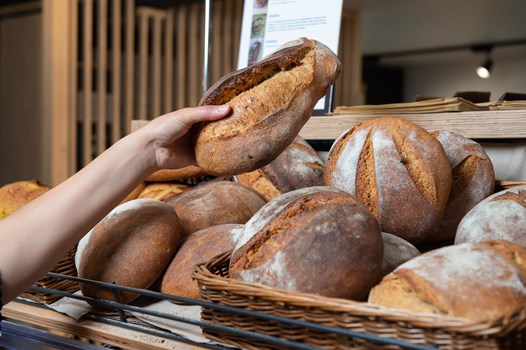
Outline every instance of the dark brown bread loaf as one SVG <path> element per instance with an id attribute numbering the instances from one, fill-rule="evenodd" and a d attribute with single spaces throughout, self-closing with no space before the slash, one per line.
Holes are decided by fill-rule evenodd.
<path id="1" fill-rule="evenodd" d="M 199 289 L 192 277 L 196 265 L 203 263 L 222 253 L 232 250 L 244 225 L 240 224 L 222 224 L 203 229 L 191 234 L 186 238 L 162 277 L 160 289 L 162 293 L 170 294 L 188 298 L 199 299 Z"/>
<path id="2" fill-rule="evenodd" d="M 456 133 L 448 131 L 434 131 L 430 133 L 439 140 L 443 147 L 449 160 L 452 171 L 452 183 L 448 201 L 443 218 L 439 225 L 431 236 L 428 237 L 426 241 L 431 241 L 452 240 L 455 236 L 457 229 L 459 223 L 466 213 L 478 203 L 493 193 L 495 184 L 495 175 L 492 162 L 481 145 L 476 142 Z"/>
<path id="3" fill-rule="evenodd" d="M 280 155 L 269 164 L 252 172 L 241 174 L 236 177 L 237 181 L 253 188 L 257 191 L 268 201 L 281 194 L 289 192 L 296 189 L 323 185 L 323 174 L 324 162 L 313 147 L 300 136 L 298 135 L 292 144 L 287 147 Z"/>
<path id="4" fill-rule="evenodd" d="M 134 199 L 118 206 L 102 220 L 79 242 L 76 257 L 76 263 L 79 277 L 109 283 L 125 286 L 144 289 L 148 288 L 160 277 L 175 254 L 177 245 L 181 238 L 181 230 L 177 216 L 172 207 L 164 202 L 152 199 Z M 114 292 L 110 289 L 82 282 L 80 286 L 83 295 L 95 298 L 115 301 Z M 120 302 L 129 303 L 136 299 L 139 295 L 135 293 L 123 292 L 118 292 Z"/>
<path id="5" fill-rule="evenodd" d="M 508 317 L 526 305 L 526 249 L 510 242 L 502 240 L 498 241 L 477 242 L 448 246 L 425 253 L 402 264 L 372 289 L 369 298 L 370 303 L 419 312 L 433 313 L 465 318 L 475 321 L 495 321 L 502 317 Z"/>
<path id="6" fill-rule="evenodd" d="M 326 185 L 331 185 L 349 192 L 364 204 L 379 221 L 382 231 L 397 235 L 414 244 L 422 241 L 431 235 L 442 219 L 449 195 L 451 180 L 451 169 L 445 152 L 439 141 L 423 128 L 403 119 L 394 117 L 380 117 L 360 123 L 343 133 L 335 142 L 329 152 L 325 167 L 324 180 Z"/>
<path id="7" fill-rule="evenodd" d="M 501 239 L 507 240 L 520 245 L 526 248 L 526 185 L 522 185 L 506 189 L 492 195 L 480 202 L 467 213 L 461 221 L 458 226 L 455 238 L 455 244 L 467 242 L 476 242 Z"/>
<path id="8" fill-rule="evenodd" d="M 179 218 L 184 236 L 205 228 L 221 224 L 243 224 L 251 218 L 255 212 L 261 208 L 266 202 L 262 196 L 253 189 L 238 183 L 230 181 L 217 180 L 202 183 L 194 187 L 190 190 L 166 200 L 175 210 Z"/>
<path id="9" fill-rule="evenodd" d="M 195 152 L 198 166 L 210 175 L 219 176 L 235 175 L 255 170 L 271 162 L 290 144 L 310 117 L 315 104 L 324 96 L 341 71 L 341 64 L 336 55 L 322 43 L 304 37 L 286 44 L 267 57 L 251 66 L 225 75 L 206 92 L 198 105 L 217 105 L 227 103 L 232 107 L 232 114 L 228 117 L 217 121 L 201 124 L 196 130 Z"/>
<path id="10" fill-rule="evenodd" d="M 331 187 L 317 186 L 292 191 L 275 198 L 258 211 L 246 224 L 232 253 L 229 269 L 230 277 L 272 287 L 327 296 L 362 300 L 366 297 L 370 289 L 380 278 L 383 245 L 379 225 L 367 209 L 346 192 Z"/>
<path id="11" fill-rule="evenodd" d="M 398 266 L 415 257 L 420 255 L 420 251 L 413 245 L 407 241 L 397 236 L 382 231 L 383 249 L 382 272 L 382 277 L 393 271 Z"/>

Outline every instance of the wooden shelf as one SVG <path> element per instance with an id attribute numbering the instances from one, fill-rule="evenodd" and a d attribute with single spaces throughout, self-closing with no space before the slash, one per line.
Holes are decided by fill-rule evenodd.
<path id="1" fill-rule="evenodd" d="M 419 125 L 428 130 L 447 130 L 459 133 L 471 139 L 526 139 L 526 110 L 501 110 L 499 111 L 475 111 L 417 114 L 389 114 L 393 116 L 398 116 Z M 382 115 L 356 115 L 334 115 L 318 117 L 311 117 L 299 134 L 304 138 L 308 140 L 331 140 L 335 139 L 344 132 L 359 122 L 380 117 Z"/>

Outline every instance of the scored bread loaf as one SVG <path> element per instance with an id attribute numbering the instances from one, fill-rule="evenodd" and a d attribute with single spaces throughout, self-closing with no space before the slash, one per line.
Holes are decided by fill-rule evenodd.
<path id="1" fill-rule="evenodd" d="M 232 108 L 231 115 L 217 121 L 202 123 L 196 126 L 195 151 L 198 166 L 208 174 L 216 176 L 235 175 L 255 170 L 271 162 L 290 144 L 310 117 L 315 104 L 325 95 L 338 76 L 341 70 L 341 64 L 336 55 L 325 45 L 315 40 L 301 38 L 287 43 L 270 55 L 253 65 L 226 75 L 214 84 L 203 96 L 198 105 L 216 105 L 228 103 Z"/>
<path id="2" fill-rule="evenodd" d="M 87 234 L 82 238 L 78 245 L 75 260 L 79 277 L 118 285 L 144 289 L 148 288 L 160 277 L 175 254 L 178 243 L 182 237 L 181 230 L 177 216 L 172 207 L 164 202 L 152 199 L 134 199 L 116 207 Z M 115 301 L 115 295 L 112 289 L 88 283 L 80 283 L 80 288 L 83 295 L 99 299 Z M 130 303 L 138 297 L 137 293 L 118 291 L 119 303 Z"/>
<path id="3" fill-rule="evenodd" d="M 401 265 L 390 274 L 383 278 L 381 282 L 371 290 L 369 297 L 370 303 L 417 312 L 431 313 L 466 318 L 475 321 L 495 321 L 503 317 L 509 317 L 515 312 L 522 309 L 526 303 L 526 249 L 519 245 L 503 240 L 498 241 L 474 242 L 442 247 L 425 253 L 412 259 Z"/>
<path id="4" fill-rule="evenodd" d="M 251 218 L 253 214 L 263 206 L 266 202 L 260 194 L 251 188 L 232 181 L 220 180 L 214 180 L 203 182 L 189 190 L 168 199 L 165 201 L 172 206 L 177 214 L 182 228 L 183 235 L 185 236 L 205 228 L 221 224 L 243 224 Z"/>
<path id="5" fill-rule="evenodd" d="M 258 283 L 272 287 L 327 296 L 361 300 L 366 297 L 370 288 L 380 279 L 383 246 L 380 229 L 377 222 L 367 209 L 346 192 L 328 186 L 317 186 L 295 190 L 274 198 L 258 211 L 245 225 L 232 253 L 229 267 L 230 277 L 253 283 Z"/>
<path id="6" fill-rule="evenodd" d="M 237 181 L 253 188 L 257 191 L 268 201 L 279 195 L 296 189 L 323 185 L 323 172 L 324 162 L 310 144 L 298 135 L 294 140 L 279 156 L 266 166 L 249 173 L 244 173 L 236 176 Z"/>
<path id="7" fill-rule="evenodd" d="M 443 131 L 432 131 L 431 134 L 439 140 L 443 147 L 450 162 L 452 171 L 452 183 L 448 201 L 443 218 L 439 225 L 425 241 L 433 241 L 450 240 L 454 239 L 457 229 L 459 223 L 466 213 L 478 203 L 493 193 L 495 184 L 495 175 L 492 162 L 488 155 L 480 144 L 457 133 L 441 130 Z"/>
<path id="8" fill-rule="evenodd" d="M 526 248 L 526 185 L 521 185 L 500 191 L 488 197 L 473 207 L 462 219 L 458 226 L 455 238 L 455 244 L 467 242 L 476 242 L 501 239 L 507 240 L 520 245 Z"/>
<path id="9" fill-rule="evenodd" d="M 232 250 L 238 238 L 242 228 L 245 227 L 241 224 L 223 224 L 212 226 L 190 234 L 184 241 L 166 270 L 162 277 L 160 291 L 164 293 L 188 298 L 199 299 L 199 289 L 196 282 L 191 278 L 197 264 L 203 263 L 222 253 Z"/>
<path id="10" fill-rule="evenodd" d="M 449 195 L 452 174 L 448 159 L 440 142 L 422 127 L 398 117 L 380 117 L 359 123 L 345 132 L 333 143 L 326 160 L 324 176 L 325 184 L 345 190 L 362 202 L 378 220 L 383 231 L 399 236 L 414 244 L 422 241 L 431 235 L 442 219 Z"/>

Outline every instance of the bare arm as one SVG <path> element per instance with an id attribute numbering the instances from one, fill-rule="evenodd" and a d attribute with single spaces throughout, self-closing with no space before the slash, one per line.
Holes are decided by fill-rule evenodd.
<path id="1" fill-rule="evenodd" d="M 169 168 L 179 168 L 196 162 L 187 132 L 194 123 L 207 120 L 215 120 L 223 117 L 229 113 L 229 106 L 205 106 L 193 108 L 184 109 L 158 117 L 142 128 L 120 140 L 80 171 L 59 185 L 0 221 L 0 270 L 3 296 L 1 302 L 6 303 L 21 293 L 47 272 L 96 224 L 147 176 L 158 169 Z"/>

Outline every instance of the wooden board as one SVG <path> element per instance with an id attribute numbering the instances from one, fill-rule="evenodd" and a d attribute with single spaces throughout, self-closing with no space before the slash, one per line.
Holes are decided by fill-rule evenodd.
<path id="1" fill-rule="evenodd" d="M 83 338 L 90 341 L 99 342 L 125 349 L 161 350 L 168 349 L 197 350 L 203 348 L 168 339 L 129 329 L 89 320 L 77 320 L 53 310 L 25 304 L 17 302 L 10 302 L 2 308 L 2 316 L 7 321 L 11 321 L 15 323 L 20 322 L 51 333 L 78 338 Z"/>

